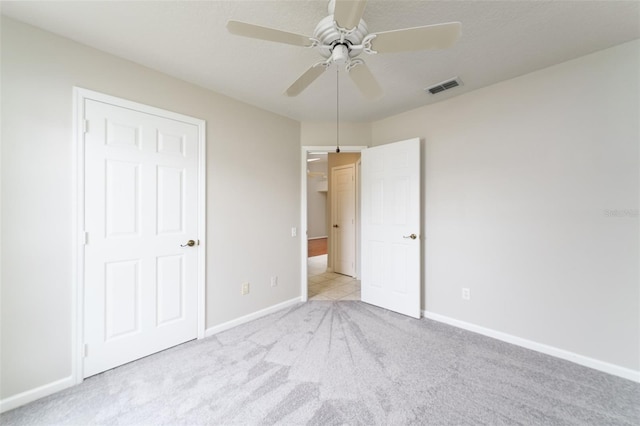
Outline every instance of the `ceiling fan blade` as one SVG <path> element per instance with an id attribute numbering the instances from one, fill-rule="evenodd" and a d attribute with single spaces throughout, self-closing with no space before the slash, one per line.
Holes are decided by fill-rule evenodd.
<path id="1" fill-rule="evenodd" d="M 390 53 L 434 49 L 442 49 L 450 47 L 456 42 L 461 33 L 461 22 L 446 23 L 419 27 L 376 33 L 376 37 L 371 42 L 372 50 L 382 53 Z"/>
<path id="2" fill-rule="evenodd" d="M 349 70 L 349 74 L 352 80 L 365 97 L 371 100 L 379 98 L 383 93 L 382 89 L 368 67 L 365 63 L 361 63 Z"/>
<path id="3" fill-rule="evenodd" d="M 302 92 L 326 70 L 326 67 L 322 65 L 315 65 L 310 68 L 304 73 L 285 91 L 285 96 L 292 97 L 296 96 Z"/>
<path id="4" fill-rule="evenodd" d="M 230 20 L 227 24 L 227 28 L 230 33 L 236 35 L 258 39 L 282 43 L 299 46 L 308 47 L 312 45 L 312 43 L 309 37 L 302 35 L 288 32 L 238 21 Z"/>
<path id="5" fill-rule="evenodd" d="M 337 23 L 339 27 L 349 30 L 358 26 L 363 15 L 367 0 L 335 0 L 334 19 Z"/>

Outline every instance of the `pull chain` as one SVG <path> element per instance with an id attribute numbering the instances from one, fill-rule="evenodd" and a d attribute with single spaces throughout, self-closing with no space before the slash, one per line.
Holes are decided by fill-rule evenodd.
<path id="1" fill-rule="evenodd" d="M 336 153 L 340 153 L 339 140 L 339 68 L 336 63 Z"/>

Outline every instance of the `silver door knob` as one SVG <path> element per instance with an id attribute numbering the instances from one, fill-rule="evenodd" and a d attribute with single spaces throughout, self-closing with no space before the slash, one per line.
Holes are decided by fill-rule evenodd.
<path id="1" fill-rule="evenodd" d="M 183 247 L 188 247 L 186 246 L 192 247 L 196 244 L 194 240 L 190 240 L 185 244 L 180 246 Z"/>
<path id="2" fill-rule="evenodd" d="M 411 234 L 407 236 L 403 236 L 403 238 L 407 239 L 411 238 L 409 239 L 415 240 L 417 237 L 417 235 L 412 233 L 413 234 Z"/>

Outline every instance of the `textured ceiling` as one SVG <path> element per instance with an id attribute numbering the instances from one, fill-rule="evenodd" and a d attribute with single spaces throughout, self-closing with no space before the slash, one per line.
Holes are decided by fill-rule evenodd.
<path id="1" fill-rule="evenodd" d="M 317 22 L 327 14 L 327 1 L 265 1 L 231 1 L 15 1 L 2 1 L 1 6 L 5 15 L 254 105 L 299 120 L 334 120 L 336 115 L 336 75 L 333 69 L 325 73 L 297 98 L 283 96 L 284 90 L 310 66 L 320 59 L 314 50 L 229 35 L 225 27 L 227 20 L 234 19 L 311 36 Z M 370 0 L 364 13 L 364 18 L 371 32 L 455 21 L 462 22 L 462 36 L 453 49 L 363 56 L 386 93 L 377 101 L 368 101 L 361 96 L 348 78 L 340 78 L 340 108 L 342 120 L 357 121 L 379 119 L 514 77 L 640 37 L 640 3 L 635 1 L 381 1 Z M 423 88 L 458 75 L 465 85 L 434 96 L 424 93 Z"/>

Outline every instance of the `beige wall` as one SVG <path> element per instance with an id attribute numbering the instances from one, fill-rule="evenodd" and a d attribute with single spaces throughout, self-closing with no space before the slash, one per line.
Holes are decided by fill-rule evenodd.
<path id="1" fill-rule="evenodd" d="M 418 136 L 423 140 L 425 248 L 424 262 L 425 272 L 423 309 L 437 314 L 540 343 L 636 371 L 640 370 L 639 184 L 640 42 L 635 41 L 377 122 L 372 125 L 373 146 Z M 461 287 L 471 288 L 471 301 L 461 300 Z"/>
<path id="2" fill-rule="evenodd" d="M 300 296 L 300 240 L 291 236 L 291 226 L 299 227 L 300 204 L 300 126 L 298 122 L 256 108 L 85 46 L 3 17 L 1 25 L 2 147 L 2 261 L 1 342 L 2 348 L 0 397 L 4 399 L 71 376 L 71 313 L 73 266 L 74 150 L 72 131 L 72 87 L 78 86 L 203 119 L 207 121 L 207 235 L 206 324 L 211 327 Z M 250 296 L 240 296 L 240 286 L 244 282 L 252 283 Z M 268 284 L 271 275 L 279 275 L 279 285 L 273 288 Z"/>
<path id="3" fill-rule="evenodd" d="M 336 144 L 336 121 L 326 122 L 318 122 L 306 121 L 301 123 L 301 146 L 330 146 L 335 148 Z M 351 122 L 340 122 L 340 146 L 371 146 L 371 123 Z"/>
<path id="4" fill-rule="evenodd" d="M 326 161 L 318 161 L 316 162 L 311 162 L 307 164 L 307 169 L 312 172 L 322 173 L 325 177 L 319 176 L 307 176 L 307 237 L 310 238 L 328 237 L 327 218 L 327 205 L 328 191 L 318 192 L 318 185 L 323 184 L 328 185 L 328 173 Z"/>

